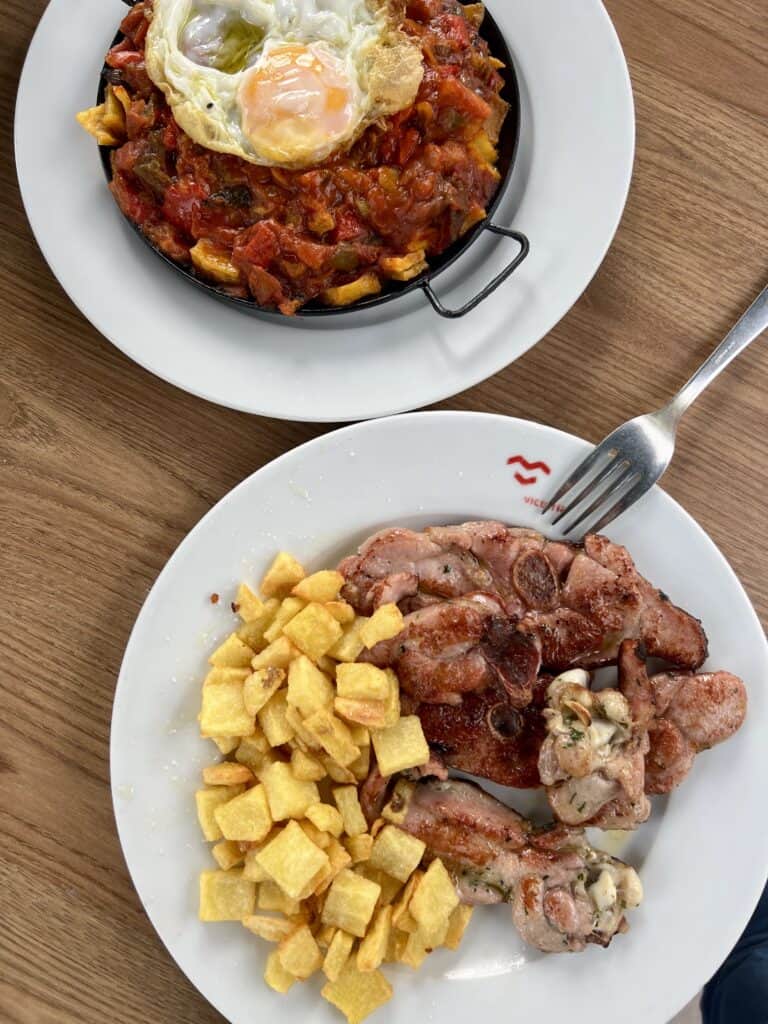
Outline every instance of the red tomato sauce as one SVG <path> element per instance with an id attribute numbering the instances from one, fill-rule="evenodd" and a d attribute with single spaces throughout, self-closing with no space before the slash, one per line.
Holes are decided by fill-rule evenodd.
<path id="1" fill-rule="evenodd" d="M 123 85 L 132 99 L 127 119 L 127 141 L 113 151 L 111 189 L 121 209 L 163 253 L 185 266 L 191 265 L 190 249 L 202 240 L 236 270 L 239 279 L 222 287 L 226 292 L 290 314 L 327 291 L 373 272 L 383 280 L 393 275 L 391 259 L 423 250 L 427 259 L 441 254 L 483 216 L 500 183 L 493 156 L 477 139 L 496 144 L 508 108 L 499 96 L 504 83 L 476 25 L 478 12 L 453 0 L 408 0 L 404 30 L 419 39 L 424 56 L 425 76 L 412 106 L 368 128 L 353 146 L 312 169 L 292 170 L 263 167 L 200 147 L 178 127 L 162 93 L 150 81 L 144 65 L 144 43 L 151 14 L 151 3 L 138 3 L 121 23 L 124 39 L 107 54 L 110 79 Z"/>

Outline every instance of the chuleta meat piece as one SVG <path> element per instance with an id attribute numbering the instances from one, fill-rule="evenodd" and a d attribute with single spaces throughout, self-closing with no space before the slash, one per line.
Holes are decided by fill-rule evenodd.
<path id="1" fill-rule="evenodd" d="M 429 854 L 440 857 L 454 877 L 463 902 L 473 904 L 510 902 L 516 927 L 527 942 L 545 952 L 582 951 L 589 942 L 607 946 L 616 933 L 628 930 L 624 911 L 638 907 L 642 899 L 642 886 L 635 870 L 620 861 L 588 845 L 582 831 L 561 826 L 541 830 L 473 784 L 457 780 L 441 781 L 429 779 L 418 782 L 399 781 L 383 816 L 426 843 Z"/>
<path id="2" fill-rule="evenodd" d="M 591 825 L 603 828 L 632 829 L 649 818 L 651 807 L 645 792 L 645 756 L 648 750 L 647 724 L 633 722 L 629 702 L 621 693 L 609 688 L 596 693 L 588 689 L 589 678 L 586 672 L 577 669 L 565 673 L 553 681 L 548 688 L 548 706 L 543 712 L 547 725 L 547 736 L 541 748 L 538 764 L 540 777 L 553 812 L 558 820 L 569 825 Z"/>
<path id="3" fill-rule="evenodd" d="M 359 659 L 396 670 L 409 714 L 419 714 L 428 743 L 447 765 L 514 787 L 538 786 L 538 752 L 546 730 L 539 712 L 545 701 L 540 681 L 547 673 L 614 662 L 623 637 L 640 637 L 651 652 L 683 668 L 696 668 L 706 656 L 706 639 L 698 621 L 675 606 L 638 573 L 627 551 L 601 537 L 587 537 L 583 546 L 554 542 L 533 531 L 508 527 L 498 522 L 480 522 L 415 531 L 401 528 L 386 529 L 365 542 L 358 553 L 339 565 L 346 581 L 342 592 L 359 613 L 367 615 L 385 603 L 396 602 L 405 616 L 403 631 L 362 654 Z M 612 808 L 617 817 L 642 813 L 642 806 Z"/>
<path id="4" fill-rule="evenodd" d="M 699 622 L 676 606 L 639 574 L 627 550 L 600 536 L 588 536 L 582 546 L 549 541 L 534 531 L 512 528 L 497 522 L 478 522 L 456 526 L 427 528 L 423 533 L 397 528 L 381 531 L 363 544 L 358 555 L 345 559 L 339 567 L 345 577 L 344 596 L 362 614 L 369 614 L 382 604 L 395 601 L 406 615 L 406 635 L 411 626 L 410 614 L 423 615 L 415 621 L 419 651 L 431 645 L 426 637 L 432 628 L 443 637 L 447 626 L 434 607 L 468 597 L 473 601 L 497 599 L 496 610 L 488 612 L 496 619 L 500 608 L 517 632 L 531 638 L 539 650 L 544 668 L 560 670 L 579 664 L 585 667 L 614 662 L 622 639 L 640 639 L 649 653 L 681 668 L 694 669 L 702 665 L 707 653 L 706 638 Z M 427 693 L 446 696 L 445 658 L 440 666 L 433 666 L 434 680 L 429 680 L 430 666 L 422 664 L 419 674 Z M 465 657 L 467 638 L 461 633 L 459 656 Z M 397 644 L 389 644 L 388 655 L 396 660 Z M 411 655 L 409 645 L 402 654 Z"/>
<path id="5" fill-rule="evenodd" d="M 652 794 L 668 793 L 679 785 L 689 773 L 697 754 L 730 738 L 742 725 L 746 715 L 747 699 L 746 689 L 741 679 L 725 671 L 698 674 L 682 673 L 663 673 L 648 677 L 644 652 L 637 642 L 625 641 L 621 647 L 619 662 L 619 688 L 628 700 L 635 721 L 647 727 L 650 748 L 646 756 L 646 792 Z"/>

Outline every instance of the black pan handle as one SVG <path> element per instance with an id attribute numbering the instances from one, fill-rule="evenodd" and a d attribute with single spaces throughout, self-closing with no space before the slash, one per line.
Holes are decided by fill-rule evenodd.
<path id="1" fill-rule="evenodd" d="M 425 282 L 421 287 L 435 310 L 441 316 L 450 319 L 458 319 L 473 311 L 503 283 L 507 280 L 528 256 L 530 249 L 530 242 L 526 235 L 520 232 L 490 223 L 484 225 L 484 230 L 512 239 L 519 243 L 520 249 L 514 260 L 510 263 L 472 299 L 459 309 L 450 309 L 444 306 L 432 288 L 430 282 Z"/>

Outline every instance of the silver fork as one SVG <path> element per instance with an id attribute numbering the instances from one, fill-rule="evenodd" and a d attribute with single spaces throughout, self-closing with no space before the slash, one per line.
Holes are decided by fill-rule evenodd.
<path id="1" fill-rule="evenodd" d="M 599 532 L 636 502 L 659 480 L 670 464 L 674 452 L 677 426 L 683 414 L 713 380 L 768 327 L 768 286 L 752 304 L 718 347 L 676 396 L 659 411 L 634 418 L 619 427 L 601 442 L 568 476 L 541 512 L 546 514 L 578 488 L 552 522 L 553 527 L 577 511 L 579 515 L 562 531 L 566 536 L 581 527 L 580 533 Z"/>

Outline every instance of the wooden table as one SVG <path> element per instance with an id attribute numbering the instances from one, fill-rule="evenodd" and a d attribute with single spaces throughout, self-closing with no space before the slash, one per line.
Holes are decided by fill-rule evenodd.
<path id="1" fill-rule="evenodd" d="M 253 470 L 327 428 L 257 419 L 202 402 L 150 376 L 107 343 L 78 313 L 53 279 L 33 240 L 18 196 L 12 154 L 12 121 L 17 75 L 45 0 L 5 0 L 0 8 L 0 288 L 2 347 L 0 366 L 0 642 L 2 646 L 0 733 L 0 1020 L 14 1024 L 173 1024 L 221 1020 L 173 964 L 143 913 L 123 863 L 111 811 L 108 768 L 109 721 L 115 680 L 130 628 L 155 577 L 180 540 L 214 502 Z M 638 155 L 633 189 L 619 234 L 600 272 L 575 308 L 541 344 L 498 376 L 439 407 L 500 412 L 538 420 L 596 441 L 623 418 L 659 406 L 698 364 L 768 278 L 768 81 L 764 45 L 768 30 L 765 0 L 612 0 L 610 7 L 629 58 L 638 112 Z M 682 426 L 678 453 L 664 485 L 701 523 L 729 559 L 763 617 L 768 613 L 768 551 L 763 537 L 768 480 L 765 392 L 768 379 L 768 343 L 755 345 L 700 401 Z M 51 70 L 51 88 L 67 66 Z"/>

